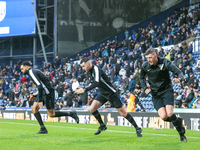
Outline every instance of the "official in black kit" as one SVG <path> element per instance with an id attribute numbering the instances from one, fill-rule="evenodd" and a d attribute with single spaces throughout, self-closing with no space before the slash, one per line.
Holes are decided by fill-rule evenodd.
<path id="1" fill-rule="evenodd" d="M 20 67 L 21 71 L 24 75 L 29 75 L 29 79 L 37 86 L 38 92 L 33 95 L 32 94 L 30 99 L 35 99 L 34 103 L 32 107 L 32 111 L 35 117 L 40 125 L 41 128 L 38 134 L 47 134 L 48 132 L 42 121 L 41 116 L 39 112 L 39 109 L 42 108 L 44 103 L 46 103 L 47 112 L 50 117 L 51 117 L 70 116 L 75 119 L 77 123 L 79 123 L 79 119 L 75 111 L 72 112 L 54 111 L 54 90 L 50 83 L 49 79 L 44 75 L 44 73 L 37 69 L 32 69 L 30 64 L 29 61 L 26 61 L 22 63 Z"/>
<path id="2" fill-rule="evenodd" d="M 177 118 L 173 111 L 174 101 L 174 93 L 170 77 L 169 71 L 170 71 L 174 74 L 178 75 L 178 78 L 174 78 L 173 81 L 174 83 L 178 83 L 181 81 L 179 80 L 184 80 L 184 77 L 182 73 L 172 62 L 165 58 L 158 57 L 158 53 L 156 49 L 152 48 L 150 48 L 146 51 L 145 56 L 147 59 L 147 61 L 143 63 L 142 68 L 141 66 L 140 79 L 141 85 L 146 94 L 152 93 L 152 99 L 154 106 L 162 120 L 172 122 L 178 132 L 180 136 L 180 141 L 183 142 L 187 142 L 187 140 L 184 134 L 185 134 L 185 129 L 182 125 L 182 118 Z M 150 84 L 150 88 L 147 87 L 146 82 L 146 78 L 148 78 L 148 83 Z"/>
<path id="3" fill-rule="evenodd" d="M 108 77 L 102 70 L 102 69 L 95 65 L 93 65 L 90 59 L 91 58 L 85 57 L 81 60 L 80 64 L 85 71 L 89 73 L 92 80 L 92 84 L 88 87 L 84 89 L 82 88 L 78 88 L 74 93 L 81 94 L 90 90 L 96 87 L 98 87 L 99 91 L 98 95 L 95 97 L 90 107 L 90 110 L 91 112 L 98 121 L 100 124 L 99 128 L 98 129 L 94 134 L 97 135 L 101 133 L 101 131 L 105 131 L 107 128 L 102 119 L 97 109 L 102 105 L 108 101 L 110 101 L 120 114 L 124 117 L 135 127 L 136 131 L 137 137 L 142 137 L 142 129 L 138 127 L 135 121 L 131 115 L 127 113 L 122 104 L 116 92 L 116 90 L 112 85 L 109 78 Z"/>

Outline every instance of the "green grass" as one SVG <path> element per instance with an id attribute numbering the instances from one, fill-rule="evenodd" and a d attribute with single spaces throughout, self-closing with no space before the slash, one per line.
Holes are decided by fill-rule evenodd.
<path id="1" fill-rule="evenodd" d="M 62 123 L 56 122 L 44 122 L 47 128 L 49 133 L 45 135 L 41 135 L 35 134 L 39 130 L 39 126 L 36 121 L 18 120 L 0 119 L 0 149 L 3 150 L 63 150 L 61 149 L 70 150 L 74 149 L 77 150 L 131 150 L 191 150 L 196 150 L 200 148 L 200 135 L 198 131 L 187 130 L 186 135 L 188 140 L 189 141 L 185 143 L 179 142 L 179 137 L 177 132 L 173 129 L 154 130 L 151 128 L 143 128 L 143 138 L 137 138 L 133 127 L 111 126 L 107 125 L 108 129 L 100 134 L 95 136 L 94 133 L 97 129 L 99 125 L 85 124 Z"/>

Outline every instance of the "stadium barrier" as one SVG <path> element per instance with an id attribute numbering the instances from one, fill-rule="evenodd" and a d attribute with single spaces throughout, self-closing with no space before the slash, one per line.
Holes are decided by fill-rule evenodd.
<path id="1" fill-rule="evenodd" d="M 139 126 L 145 128 L 152 128 L 156 129 L 169 128 L 174 128 L 172 124 L 173 123 L 165 122 L 159 118 L 157 112 L 145 113 L 147 112 L 132 112 L 134 113 L 130 113 L 134 118 L 138 125 Z M 200 127 L 199 128 L 200 122 L 199 124 L 200 116 L 200 109 L 175 109 L 175 114 L 183 118 L 183 124 L 186 129 L 195 130 L 199 131 Z M 112 109 L 99 109 L 101 115 L 103 120 L 104 120 L 105 124 L 110 125 L 127 126 L 131 126 L 131 124 L 124 118 L 114 109 L 110 108 Z M 32 120 L 36 120 L 33 114 L 30 109 L 24 109 L 26 108 L 21 109 L 17 108 L 19 109 L 7 110 L 1 110 L 0 113 L 0 119 L 13 119 Z M 62 111 L 67 111 L 76 110 L 80 120 L 80 123 L 89 124 L 98 124 L 97 120 L 94 117 L 90 112 L 89 109 L 70 109 L 72 108 L 64 110 Z M 62 122 L 75 123 L 75 120 L 70 117 L 64 117 L 54 118 L 48 117 L 46 110 L 47 109 L 41 109 L 40 111 L 43 121 L 54 122 Z"/>

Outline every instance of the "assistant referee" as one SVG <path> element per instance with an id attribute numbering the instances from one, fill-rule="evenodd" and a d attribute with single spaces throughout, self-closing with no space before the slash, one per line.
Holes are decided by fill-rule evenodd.
<path id="1" fill-rule="evenodd" d="M 152 96 L 152 100 L 154 105 L 154 107 L 158 112 L 158 113 L 162 120 L 172 122 L 178 132 L 180 136 L 180 141 L 183 142 L 187 142 L 187 140 L 184 134 L 185 134 L 185 129 L 182 125 L 182 118 L 177 118 L 173 111 L 174 101 L 174 93 L 170 77 L 169 71 L 173 72 L 174 74 L 178 75 L 178 78 L 174 78 L 172 82 L 177 83 L 181 81 L 179 80 L 184 80 L 184 77 L 182 73 L 172 62 L 165 58 L 158 57 L 158 53 L 156 49 L 152 48 L 150 48 L 146 51 L 145 56 L 147 60 L 147 61 L 143 63 L 142 68 L 141 66 L 140 79 L 141 85 L 146 94 L 148 94 L 151 92 Z M 148 81 L 150 85 L 150 88 L 147 87 L 146 82 L 146 76 L 148 79 Z"/>
<path id="2" fill-rule="evenodd" d="M 120 100 L 115 88 L 112 85 L 109 78 L 108 77 L 102 70 L 102 69 L 95 65 L 93 65 L 89 57 L 84 57 L 81 61 L 80 63 L 83 69 L 87 72 L 88 72 L 90 77 L 92 81 L 92 84 L 88 87 L 84 89 L 82 88 L 77 89 L 74 93 L 81 94 L 90 90 L 96 87 L 98 87 L 99 91 L 98 95 L 95 97 L 90 107 L 90 110 L 91 112 L 98 121 L 100 124 L 100 125 L 98 129 L 94 134 L 97 135 L 101 133 L 101 131 L 103 131 L 107 129 L 107 128 L 102 119 L 97 109 L 102 105 L 108 101 L 110 101 L 120 114 L 121 115 L 125 118 L 135 127 L 136 131 L 137 137 L 142 137 L 142 129 L 139 127 L 137 125 L 133 117 L 128 113 L 126 111 L 124 108 L 122 103 L 121 100 Z"/>
<path id="3" fill-rule="evenodd" d="M 29 75 L 29 79 L 37 86 L 38 91 L 37 95 L 31 95 L 33 96 L 37 97 L 36 98 L 32 107 L 32 111 L 35 117 L 40 125 L 40 129 L 41 128 L 39 132 L 36 133 L 41 134 L 47 134 L 48 132 L 42 121 L 41 116 L 39 112 L 39 109 L 42 108 L 44 103 L 46 103 L 47 112 L 50 117 L 51 117 L 70 116 L 75 119 L 77 123 L 79 123 L 79 119 L 75 111 L 70 112 L 56 111 L 55 113 L 54 108 L 54 89 L 51 85 L 49 80 L 44 74 L 44 73 L 37 69 L 32 69 L 30 64 L 29 61 L 26 61 L 22 63 L 20 67 L 21 71 L 24 75 Z"/>

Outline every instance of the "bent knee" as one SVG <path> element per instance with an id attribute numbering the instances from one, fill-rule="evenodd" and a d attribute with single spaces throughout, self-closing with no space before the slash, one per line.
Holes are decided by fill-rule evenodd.
<path id="1" fill-rule="evenodd" d="M 92 113 L 96 111 L 98 109 L 92 108 L 90 106 L 90 112 Z"/>
<path id="2" fill-rule="evenodd" d="M 166 114 L 169 116 L 167 117 L 170 117 L 175 113 L 171 112 Z"/>
<path id="3" fill-rule="evenodd" d="M 121 116 L 126 117 L 127 115 L 127 113 L 121 113 Z"/>
<path id="4" fill-rule="evenodd" d="M 126 117 L 127 115 L 127 111 L 126 113 L 125 109 L 117 109 L 117 110 L 120 114 L 121 116 Z"/>
<path id="5" fill-rule="evenodd" d="M 160 115 L 160 118 L 163 120 L 165 120 L 169 117 L 166 115 Z"/>
<path id="6" fill-rule="evenodd" d="M 54 117 L 56 116 L 52 113 L 49 113 L 48 116 L 50 117 Z"/>
<path id="7" fill-rule="evenodd" d="M 32 107 L 32 110 L 33 114 L 37 113 L 39 109 L 36 107 Z"/>

